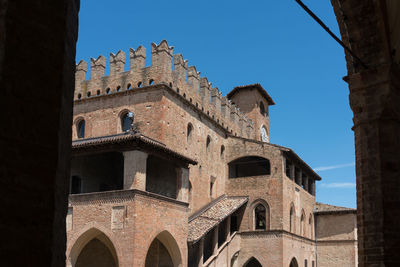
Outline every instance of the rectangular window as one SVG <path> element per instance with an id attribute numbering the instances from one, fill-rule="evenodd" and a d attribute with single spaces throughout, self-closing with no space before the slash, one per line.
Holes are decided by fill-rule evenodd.
<path id="1" fill-rule="evenodd" d="M 308 261 L 307 263 L 307 259 L 305 259 L 304 266 L 307 267 Z"/>

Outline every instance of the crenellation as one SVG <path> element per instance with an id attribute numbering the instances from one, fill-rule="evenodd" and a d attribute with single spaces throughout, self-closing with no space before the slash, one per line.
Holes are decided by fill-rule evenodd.
<path id="1" fill-rule="evenodd" d="M 115 55 L 112 53 L 110 53 L 110 76 L 116 75 L 116 74 L 124 71 L 125 64 L 126 58 L 126 53 L 121 50 L 119 50 Z"/>
<path id="2" fill-rule="evenodd" d="M 100 55 L 97 59 L 91 58 L 91 80 L 95 80 L 105 76 L 105 72 L 106 64 L 106 59 L 104 56 Z"/>
<path id="3" fill-rule="evenodd" d="M 144 68 L 145 68 L 146 50 L 146 48 L 140 45 L 135 51 L 133 48 L 130 48 L 130 71 L 138 71 Z"/>
<path id="4" fill-rule="evenodd" d="M 240 129 L 248 127 L 250 129 L 253 127 L 247 125 L 251 120 L 240 120 L 244 115 L 240 110 L 235 107 L 227 97 L 223 96 L 217 87 L 213 88 L 207 77 L 201 77 L 195 66 L 188 67 L 188 61 L 184 59 L 181 54 L 173 54 L 173 47 L 168 45 L 167 41 L 163 40 L 159 44 L 151 43 L 152 63 L 150 67 L 145 67 L 146 52 L 146 48 L 142 46 L 137 47 L 137 49 L 130 48 L 129 52 L 130 62 L 130 72 L 124 72 L 126 60 L 126 53 L 120 50 L 115 54 L 110 52 L 110 75 L 105 77 L 106 59 L 103 55 L 95 59 L 91 57 L 91 79 L 86 81 L 87 63 L 82 60 L 76 65 L 76 82 L 75 99 L 79 99 L 115 93 L 127 89 L 130 84 L 129 89 L 164 83 L 177 92 L 216 122 L 226 129 L 232 130 L 243 135 L 245 131 Z M 172 61 L 174 65 L 172 69 Z"/>
<path id="5" fill-rule="evenodd" d="M 179 80 L 186 81 L 186 78 L 188 70 L 188 61 L 183 59 L 183 58 L 182 54 L 175 54 L 174 57 L 174 68 L 175 80 Z"/>
<path id="6" fill-rule="evenodd" d="M 192 90 L 192 93 L 198 93 L 200 84 L 199 78 L 200 80 L 200 72 L 197 72 L 196 67 L 194 66 L 190 66 L 188 69 L 188 83 L 190 86 Z"/>

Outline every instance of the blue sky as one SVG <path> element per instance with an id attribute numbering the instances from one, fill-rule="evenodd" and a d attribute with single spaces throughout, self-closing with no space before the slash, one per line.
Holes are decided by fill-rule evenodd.
<path id="1" fill-rule="evenodd" d="M 146 46 L 148 55 L 147 64 L 150 64 L 150 44 L 165 39 L 175 48 L 173 53 L 180 53 L 205 76 L 226 95 L 234 86 L 255 83 L 261 83 L 277 104 L 270 108 L 270 132 L 271 142 L 291 148 L 319 173 L 323 180 L 317 183 L 317 201 L 338 205 L 352 207 L 356 207 L 354 153 L 354 139 L 352 130 L 352 114 L 348 102 L 348 88 L 342 77 L 346 75 L 346 66 L 343 49 L 292 0 L 270 1 L 261 0 L 239 1 L 234 0 L 226 1 L 177 1 L 85 0 L 81 2 L 79 37 L 77 48 L 77 61 L 83 59 L 89 62 L 90 58 L 103 55 L 109 58 L 109 53 L 123 50 L 128 54 L 130 47 L 136 48 L 140 45 Z M 312 0 L 302 1 L 321 18 L 333 32 L 340 36 L 336 21 L 330 1 Z"/>

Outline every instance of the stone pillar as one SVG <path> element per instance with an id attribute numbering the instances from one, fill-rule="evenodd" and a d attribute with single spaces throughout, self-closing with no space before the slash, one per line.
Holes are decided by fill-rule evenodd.
<path id="1" fill-rule="evenodd" d="M 293 181 L 295 181 L 295 168 L 294 164 L 291 163 L 290 166 L 290 176 L 292 177 L 288 177 Z"/>
<path id="2" fill-rule="evenodd" d="M 138 189 L 144 191 L 146 190 L 146 176 L 147 158 L 147 154 L 141 151 L 136 150 L 134 151 L 127 151 L 123 153 L 124 157 L 124 189 Z"/>
<path id="3" fill-rule="evenodd" d="M 31 1 L 13 0 L 0 0 L 0 86 L 1 90 L 0 105 L 0 125 L 2 125 L 0 136 L 0 166 L 1 236 L 2 240 L 0 246 L 2 266 L 65 266 L 66 234 L 66 222 L 71 152 L 72 103 L 74 90 L 75 52 L 78 33 L 78 22 L 79 0 L 62 0 L 58 1 L 40 0 Z"/>
<path id="4" fill-rule="evenodd" d="M 188 190 L 189 184 L 189 169 L 184 167 L 182 167 L 177 169 L 177 173 L 178 175 L 177 180 L 178 178 L 177 185 L 177 200 L 183 201 L 184 202 L 188 202 L 189 200 L 189 194 Z"/>
<path id="5" fill-rule="evenodd" d="M 204 242 L 204 238 L 201 238 L 199 242 L 198 240 L 199 244 L 198 257 L 197 256 L 198 260 L 198 267 L 203 267 L 203 263 L 204 259 L 203 261 Z"/>
<path id="6" fill-rule="evenodd" d="M 213 255 L 216 255 L 218 251 L 218 230 L 219 226 L 217 225 L 213 230 L 213 243 L 212 241 L 213 249 Z"/>

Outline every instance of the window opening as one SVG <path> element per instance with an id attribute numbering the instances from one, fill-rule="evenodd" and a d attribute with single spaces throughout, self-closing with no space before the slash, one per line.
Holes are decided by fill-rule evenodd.
<path id="1" fill-rule="evenodd" d="M 80 138 L 84 138 L 85 136 L 85 120 L 80 120 L 77 125 L 77 137 Z"/>
<path id="2" fill-rule="evenodd" d="M 125 132 L 129 131 L 131 128 L 132 124 L 134 120 L 134 116 L 132 112 L 128 111 L 130 112 L 123 113 L 125 114 L 121 117 L 121 123 L 122 131 Z"/>
<path id="3" fill-rule="evenodd" d="M 270 175 L 270 161 L 264 158 L 256 156 L 250 156 L 248 157 L 244 157 L 233 161 L 228 164 L 229 168 L 229 178 L 234 178 L 265 175 Z"/>
<path id="4" fill-rule="evenodd" d="M 266 230 L 266 209 L 262 204 L 258 204 L 254 210 L 255 224 L 255 229 L 258 230 Z"/>

